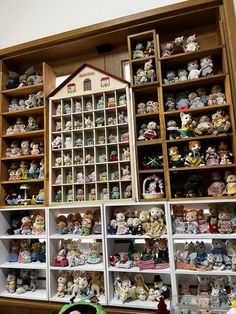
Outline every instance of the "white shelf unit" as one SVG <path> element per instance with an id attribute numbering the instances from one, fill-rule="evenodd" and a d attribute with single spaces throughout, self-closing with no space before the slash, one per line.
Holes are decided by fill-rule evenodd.
<path id="1" fill-rule="evenodd" d="M 224 240 L 231 239 L 236 239 L 236 234 L 234 233 L 225 234 L 215 233 L 182 234 L 178 233 L 174 233 L 172 216 L 173 212 L 172 207 L 174 205 L 183 205 L 185 210 L 196 209 L 196 210 L 203 209 L 204 215 L 207 218 L 209 214 L 209 207 L 214 205 L 219 209 L 225 206 L 231 209 L 236 214 L 236 198 L 230 198 L 228 199 L 203 200 L 199 200 L 173 201 L 167 202 L 169 216 L 170 222 L 169 224 L 170 242 L 169 242 L 172 247 L 170 251 L 173 253 L 172 260 L 175 261 L 175 253 L 177 249 L 183 249 L 185 242 L 191 242 L 196 243 L 196 241 L 203 241 L 208 251 L 211 246 L 211 240 L 216 239 L 220 239 Z M 236 272 L 232 270 L 203 270 L 199 268 L 195 270 L 181 269 L 177 269 L 174 261 L 174 265 L 171 266 L 171 271 L 173 279 L 172 291 L 173 295 L 173 305 L 176 306 L 180 295 L 179 284 L 186 282 L 190 282 L 190 285 L 197 287 L 198 283 L 197 275 L 205 276 L 209 276 L 211 281 L 214 276 L 227 278 L 227 276 L 236 276 Z M 215 308 L 211 306 L 211 313 L 225 313 L 229 308 L 221 307 Z"/>
<path id="2" fill-rule="evenodd" d="M 128 268 L 118 268 L 110 265 L 109 257 L 120 252 L 127 252 L 130 241 L 134 241 L 136 247 L 140 252 L 144 248 L 145 240 L 151 237 L 145 234 L 141 235 L 132 235 L 128 234 L 124 235 L 114 235 L 108 234 L 108 228 L 110 220 L 114 218 L 113 213 L 124 212 L 128 209 L 132 209 L 138 217 L 139 212 L 146 209 L 147 211 L 153 207 L 157 206 L 162 208 L 165 214 L 163 218 L 166 222 L 166 227 L 168 231 L 169 219 L 166 204 L 166 202 L 135 202 L 127 204 L 120 203 L 114 204 L 105 204 L 104 207 L 105 239 L 106 251 L 106 260 L 108 296 L 108 305 L 113 306 L 148 309 L 157 309 L 157 302 L 134 300 L 128 300 L 124 302 L 114 296 L 114 276 L 124 273 L 134 282 L 134 278 L 136 274 L 142 274 L 145 280 L 145 283 L 151 286 L 155 275 L 159 274 L 164 283 L 168 285 L 170 290 L 171 295 L 172 280 L 170 267 L 162 269 L 152 269 L 140 270 L 139 266 Z M 160 238 L 165 238 L 169 241 L 172 238 L 167 234 L 160 236 Z M 168 308 L 170 304 L 167 302 Z M 170 243 L 168 247 L 171 247 Z"/>
<path id="3" fill-rule="evenodd" d="M 12 226 L 11 222 L 13 218 L 12 214 L 16 215 L 16 208 L 12 207 L 13 208 L 0 208 L 0 253 L 0 297 L 5 297 L 21 299 L 36 300 L 40 300 L 44 301 L 48 300 L 48 287 L 49 283 L 47 270 L 48 266 L 47 262 L 48 260 L 48 249 L 47 226 L 47 222 L 45 218 L 45 233 L 37 235 L 24 235 L 20 234 L 6 235 L 6 231 Z M 22 239 L 39 240 L 39 242 L 46 242 L 46 262 L 35 262 L 27 263 L 9 262 L 8 258 L 10 251 L 10 246 L 11 240 L 20 240 Z M 34 291 L 27 291 L 20 294 L 16 293 L 9 293 L 6 289 L 6 282 L 8 273 L 13 271 L 19 272 L 21 269 L 32 270 L 36 269 L 39 270 L 39 276 L 37 282 L 37 289 Z M 28 207 L 26 208 L 18 208 L 17 211 L 19 213 L 23 213 L 26 215 L 33 215 L 34 213 L 43 212 L 46 219 L 47 213 L 47 207 Z"/>
<path id="4" fill-rule="evenodd" d="M 100 272 L 104 279 L 104 295 L 99 296 L 99 300 L 103 306 L 107 304 L 107 288 L 106 284 L 105 253 L 104 233 L 103 210 L 103 205 L 96 205 L 93 203 L 89 205 L 88 203 L 83 205 L 79 203 L 78 205 L 71 204 L 67 204 L 62 207 L 58 203 L 58 206 L 48 206 L 48 216 L 47 218 L 49 226 L 48 238 L 49 254 L 48 266 L 49 286 L 49 300 L 56 302 L 70 302 L 71 295 L 67 294 L 62 298 L 57 296 L 57 280 L 61 272 L 66 271 L 73 281 L 72 275 L 74 271 L 89 272 Z M 80 240 L 79 248 L 81 252 L 88 253 L 89 251 L 89 243 L 96 242 L 101 242 L 102 262 L 97 264 L 89 264 L 87 263 L 83 265 L 73 267 L 67 266 L 66 267 L 52 266 L 51 262 L 54 257 L 56 257 L 61 246 L 61 242 L 64 240 Z M 56 218 L 60 215 L 66 216 L 72 213 L 80 212 L 82 218 L 86 211 L 90 211 L 94 212 L 99 209 L 101 216 L 101 234 L 93 234 L 86 236 L 82 236 L 78 234 L 58 234 L 56 227 Z"/>

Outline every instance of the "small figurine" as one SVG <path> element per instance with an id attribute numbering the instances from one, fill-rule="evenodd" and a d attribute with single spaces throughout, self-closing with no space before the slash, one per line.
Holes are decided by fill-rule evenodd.
<path id="1" fill-rule="evenodd" d="M 130 151 L 129 147 L 125 147 L 127 148 L 123 148 L 122 159 L 122 160 L 129 161 L 130 159 Z"/>
<path id="2" fill-rule="evenodd" d="M 143 58 L 145 57 L 144 52 L 144 45 L 140 42 L 138 42 L 135 47 L 135 50 L 133 52 L 133 59 Z"/>
<path id="3" fill-rule="evenodd" d="M 59 185 L 62 184 L 62 175 L 60 174 L 58 174 L 55 181 L 55 184 Z"/>
<path id="4" fill-rule="evenodd" d="M 195 34 L 190 36 L 189 36 L 186 41 L 185 50 L 185 52 L 195 52 L 199 50 L 200 46 L 198 42 L 196 40 L 196 36 Z"/>
<path id="5" fill-rule="evenodd" d="M 81 139 L 80 137 L 76 139 L 75 144 L 76 147 L 80 147 L 83 146 L 83 142 L 82 137 Z"/>
<path id="6" fill-rule="evenodd" d="M 207 106 L 208 104 L 208 102 L 209 96 L 207 96 L 205 88 L 201 87 L 199 87 L 196 91 L 197 96 L 201 99 L 199 100 L 205 105 L 203 106 Z"/>
<path id="7" fill-rule="evenodd" d="M 108 108 L 112 108 L 116 107 L 116 101 L 114 97 L 110 97 L 109 99 L 108 97 Z"/>
<path id="8" fill-rule="evenodd" d="M 201 74 L 203 77 L 208 76 L 214 75 L 214 67 L 212 59 L 212 58 L 209 54 L 209 56 L 204 57 L 200 59 Z"/>
<path id="9" fill-rule="evenodd" d="M 117 161 L 118 161 L 117 152 L 118 151 L 112 150 L 110 154 L 110 161 L 114 161 L 112 162 Z"/>
<path id="10" fill-rule="evenodd" d="M 185 158 L 184 166 L 203 166 L 205 165 L 203 153 L 202 155 L 201 150 L 201 142 L 199 141 L 190 141 L 189 144 L 189 148 L 190 152 L 189 153 Z"/>
<path id="11" fill-rule="evenodd" d="M 105 142 L 105 136 L 103 135 L 99 135 L 97 141 L 98 144 L 104 144 Z"/>
<path id="12" fill-rule="evenodd" d="M 172 55 L 173 55 L 173 50 L 174 46 L 173 42 L 168 42 L 164 45 L 162 53 L 162 57 L 168 57 Z"/>
<path id="13" fill-rule="evenodd" d="M 181 112 L 180 115 L 181 121 L 181 125 L 180 134 L 181 138 L 185 138 L 192 137 L 193 127 L 193 123 L 192 118 L 190 114 L 186 114 L 183 112 Z"/>
<path id="14" fill-rule="evenodd" d="M 236 175 L 234 174 L 229 174 L 226 178 L 226 192 L 228 196 L 236 196 Z"/>
<path id="15" fill-rule="evenodd" d="M 91 102 L 89 101 L 87 101 L 85 105 L 85 111 L 92 111 L 93 110 L 93 106 Z"/>
<path id="16" fill-rule="evenodd" d="M 168 148 L 169 156 L 169 163 L 172 168 L 181 167 L 183 167 L 183 159 L 181 155 L 179 153 L 178 148 L 177 146 L 173 146 Z"/>
<path id="17" fill-rule="evenodd" d="M 129 165 L 125 165 L 127 166 L 124 168 L 122 166 L 121 171 L 122 169 L 122 175 L 121 180 L 131 180 L 131 175 L 129 167 Z"/>
<path id="18" fill-rule="evenodd" d="M 120 198 L 120 194 L 119 189 L 117 186 L 113 186 L 112 189 L 111 194 L 111 198 L 114 199 L 119 199 Z"/>
<path id="19" fill-rule="evenodd" d="M 89 211 L 86 211 L 82 218 L 81 227 L 81 235 L 82 235 L 86 236 L 91 234 L 92 225 L 93 221 L 94 215 L 91 211 L 87 210 Z"/>
<path id="20" fill-rule="evenodd" d="M 71 114 L 71 105 L 68 103 L 67 102 L 64 106 L 64 114 Z"/>
<path id="21" fill-rule="evenodd" d="M 187 81 L 188 79 L 188 71 L 186 69 L 182 68 L 180 69 L 178 69 L 178 81 L 180 82 Z"/>
<path id="22" fill-rule="evenodd" d="M 200 97 L 198 97 L 198 95 L 194 92 L 193 92 L 188 95 L 189 103 L 190 108 L 197 108 L 204 107 L 204 103 L 202 102 L 201 101 Z"/>
<path id="23" fill-rule="evenodd" d="M 152 140 L 157 138 L 158 136 L 159 138 L 159 131 L 160 127 L 156 122 L 152 121 L 150 122 L 149 122 L 147 126 L 147 130 L 144 132 L 144 136 L 146 140 Z"/>
<path id="24" fill-rule="evenodd" d="M 184 51 L 184 45 L 183 47 L 184 36 L 179 36 L 181 37 L 176 37 L 173 42 L 174 47 L 173 48 L 173 54 L 177 54 L 185 52 Z"/>
<path id="25" fill-rule="evenodd" d="M 124 197 L 125 199 L 133 197 L 132 196 L 132 185 L 128 185 L 125 190 L 124 193 Z"/>
<path id="26" fill-rule="evenodd" d="M 93 126 L 93 121 L 91 120 L 91 116 L 87 116 L 89 117 L 84 117 L 84 127 L 87 128 L 92 128 Z"/>
<path id="27" fill-rule="evenodd" d="M 219 165 L 220 161 L 220 158 L 216 151 L 216 148 L 213 144 L 212 146 L 208 146 L 206 150 L 206 157 L 205 155 L 206 166 L 217 165 Z"/>
<path id="28" fill-rule="evenodd" d="M 89 245 L 90 251 L 88 256 L 87 263 L 92 264 L 97 264 L 102 262 L 102 259 L 100 255 L 101 245 L 99 242 L 95 242 L 93 243 L 89 243 Z"/>
<path id="29" fill-rule="evenodd" d="M 107 120 L 107 125 L 116 125 L 116 117 L 112 116 L 109 116 Z"/>
<path id="30" fill-rule="evenodd" d="M 93 188 L 90 190 L 89 196 L 89 200 L 91 201 L 95 201 L 97 199 L 96 190 L 97 189 Z"/>
<path id="31" fill-rule="evenodd" d="M 104 109 L 105 107 L 104 97 L 102 95 L 101 98 L 98 100 L 97 105 L 97 109 Z"/>
<path id="32" fill-rule="evenodd" d="M 166 94 L 165 95 L 165 101 L 166 99 L 165 106 L 167 111 L 174 111 L 175 109 L 176 103 L 174 95 L 170 93 Z"/>
<path id="33" fill-rule="evenodd" d="M 73 179 L 71 171 L 70 170 L 67 174 L 66 179 L 66 183 L 69 184 L 73 183 Z"/>
<path id="34" fill-rule="evenodd" d="M 124 94 L 125 95 L 121 95 L 119 98 L 119 106 L 127 106 L 127 104 L 126 95 Z"/>
<path id="35" fill-rule="evenodd" d="M 84 201 L 84 190 L 82 188 L 78 188 L 76 194 L 76 200 L 79 201 Z"/>
<path id="36" fill-rule="evenodd" d="M 67 192 L 67 196 L 66 201 L 69 202 L 73 202 L 74 201 L 73 194 L 73 190 L 71 189 L 70 188 Z"/>
<path id="37" fill-rule="evenodd" d="M 52 142 L 52 149 L 61 149 L 61 142 L 62 144 L 61 136 L 57 136 Z M 32 152 L 31 153 L 32 155 Z"/>
<path id="38" fill-rule="evenodd" d="M 175 139 L 176 139 L 180 138 L 179 127 L 177 126 L 177 122 L 174 120 L 169 120 L 167 123 L 167 133 L 169 137 L 170 140 Z"/>
<path id="39" fill-rule="evenodd" d="M 55 197 L 55 201 L 58 202 L 62 202 L 62 190 L 57 190 Z"/>
<path id="40" fill-rule="evenodd" d="M 125 132 L 121 134 L 120 139 L 121 142 L 129 142 L 129 132 Z"/>
<path id="41" fill-rule="evenodd" d="M 104 117 L 100 116 L 101 117 L 97 117 L 95 120 L 95 121 L 97 127 L 105 125 L 104 124 Z"/>
<path id="42" fill-rule="evenodd" d="M 207 103 L 209 106 L 214 105 L 222 105 L 226 104 L 226 99 L 225 95 L 222 91 L 222 87 L 219 85 L 214 85 L 211 89 L 211 93 L 208 98 L 208 103 Z"/>
<path id="43" fill-rule="evenodd" d="M 214 128 L 213 134 L 217 135 L 218 134 L 223 134 L 227 132 L 228 132 L 231 127 L 231 123 L 229 120 L 229 116 L 226 114 L 221 110 L 217 110 L 217 112 L 213 114 L 212 114 L 211 118 L 212 117 L 213 128 Z"/>
<path id="44" fill-rule="evenodd" d="M 83 184 L 84 182 L 84 177 L 83 172 L 78 172 L 76 176 L 77 180 L 76 179 L 76 183 Z"/>
<path id="45" fill-rule="evenodd" d="M 72 138 L 70 136 L 66 136 L 65 138 L 64 147 L 67 148 L 72 148 L 73 146 Z"/>
<path id="46" fill-rule="evenodd" d="M 75 113 L 79 113 L 82 112 L 82 106 L 81 102 L 77 101 L 75 103 Z"/>
<path id="47" fill-rule="evenodd" d="M 231 163 L 232 154 L 229 150 L 228 148 L 228 144 L 222 141 L 221 141 L 219 145 L 218 146 L 218 152 L 220 159 L 220 164 L 231 164 L 232 162 Z"/>
<path id="48" fill-rule="evenodd" d="M 56 110 L 56 115 L 61 115 L 62 113 L 62 108 L 61 104 L 58 104 Z"/>
<path id="49" fill-rule="evenodd" d="M 179 92 L 176 96 L 176 109 L 180 110 L 184 110 L 189 109 L 189 104 L 188 95 L 187 91 L 182 91 L 184 92 Z"/>
<path id="50" fill-rule="evenodd" d="M 194 60 L 192 61 L 187 64 L 187 68 L 189 72 L 188 76 L 188 80 L 196 79 L 199 78 L 200 74 L 201 74 L 201 70 L 198 69 L 199 65 L 197 60 Z"/>
<path id="51" fill-rule="evenodd" d="M 206 135 L 211 135 L 213 132 L 214 128 L 213 124 L 210 120 L 210 118 L 206 115 L 204 115 L 200 117 L 196 125 L 193 130 L 195 135 L 197 136 Z"/>
<path id="52" fill-rule="evenodd" d="M 64 131 L 70 131 L 72 128 L 72 121 L 71 120 L 67 120 L 65 124 Z"/>
<path id="53" fill-rule="evenodd" d="M 137 114 L 145 114 L 146 112 L 146 104 L 142 102 L 140 102 L 139 104 L 138 102 L 137 109 Z"/>
<path id="54" fill-rule="evenodd" d="M 174 71 L 167 71 L 166 74 L 166 78 L 164 78 L 164 84 L 170 84 L 174 83 L 178 81 L 178 77 L 176 77 L 176 75 Z"/>
<path id="55" fill-rule="evenodd" d="M 122 111 L 118 113 L 118 120 L 119 124 L 127 123 L 127 116 L 126 116 L 124 111 Z"/>
<path id="56" fill-rule="evenodd" d="M 208 188 L 208 195 L 211 196 L 215 196 L 217 197 L 222 196 L 225 190 L 225 185 L 223 181 L 222 180 L 221 175 L 219 171 L 213 171 L 211 174 L 211 179 L 212 183 L 211 184 Z"/>

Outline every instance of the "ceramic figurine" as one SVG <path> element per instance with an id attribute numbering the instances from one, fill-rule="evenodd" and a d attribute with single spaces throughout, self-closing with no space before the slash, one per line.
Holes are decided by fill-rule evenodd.
<path id="1" fill-rule="evenodd" d="M 70 170 L 67 174 L 66 179 L 66 183 L 69 184 L 73 183 L 73 180 L 71 171 Z"/>
<path id="2" fill-rule="evenodd" d="M 78 172 L 76 176 L 77 180 L 76 181 L 77 183 L 82 184 L 84 183 L 84 177 L 83 172 Z"/>
<path id="3" fill-rule="evenodd" d="M 183 167 L 184 164 L 183 159 L 181 155 L 179 153 L 178 147 L 174 146 L 168 148 L 169 156 L 169 163 L 172 168 L 181 167 Z"/>
<path id="4" fill-rule="evenodd" d="M 118 161 L 117 152 L 118 151 L 113 150 L 112 152 L 111 150 L 110 157 L 110 161 L 114 161 L 112 162 L 117 161 Z"/>
<path id="5" fill-rule="evenodd" d="M 186 41 L 185 50 L 184 48 L 185 52 L 195 52 L 199 50 L 200 46 L 198 42 L 196 40 L 196 35 L 194 34 L 190 36 L 189 36 Z"/>
<path id="6" fill-rule="evenodd" d="M 140 102 L 139 104 L 138 102 L 137 109 L 137 114 L 145 114 L 146 112 L 146 104 L 142 102 Z"/>
<path id="7" fill-rule="evenodd" d="M 121 142 L 129 142 L 129 132 L 125 132 L 121 134 L 120 139 Z"/>
<path id="8" fill-rule="evenodd" d="M 102 259 L 100 253 L 101 248 L 101 244 L 99 242 L 95 242 L 93 243 L 89 243 L 89 245 L 90 251 L 88 256 L 87 263 L 92 264 L 97 264 L 102 262 Z"/>
<path id="9" fill-rule="evenodd" d="M 236 175 L 234 174 L 229 174 L 226 178 L 226 192 L 228 196 L 236 196 Z"/>
<path id="10" fill-rule="evenodd" d="M 107 125 L 116 125 L 116 117 L 114 116 L 109 116 L 107 120 Z"/>
<path id="11" fill-rule="evenodd" d="M 211 135 L 213 132 L 214 128 L 213 124 L 210 120 L 210 118 L 206 115 L 204 115 L 199 118 L 199 119 L 193 130 L 195 135 L 197 136 L 206 135 Z"/>
<path id="12" fill-rule="evenodd" d="M 130 159 L 130 151 L 129 147 L 125 147 L 127 148 L 123 148 L 122 159 L 122 160 L 129 161 Z"/>
<path id="13" fill-rule="evenodd" d="M 101 194 L 101 199 L 104 200 L 108 200 L 109 198 L 109 193 L 107 188 L 103 188 Z"/>
<path id="14" fill-rule="evenodd" d="M 119 124 L 127 123 L 127 114 L 126 116 L 124 111 L 122 111 L 118 113 L 118 120 Z"/>
<path id="15" fill-rule="evenodd" d="M 54 184 L 57 184 L 58 185 L 62 184 L 62 176 L 63 175 L 59 174 L 57 176 Z"/>
<path id="16" fill-rule="evenodd" d="M 72 128 L 72 121 L 68 120 L 69 121 L 66 121 L 64 129 L 64 131 L 70 131 Z"/>
<path id="17" fill-rule="evenodd" d="M 162 53 L 162 57 L 168 57 L 172 55 L 173 53 L 173 49 L 174 47 L 173 42 L 168 42 L 164 45 Z"/>
<path id="18" fill-rule="evenodd" d="M 91 201 L 95 201 L 97 199 L 96 190 L 97 189 L 93 188 L 90 190 L 89 196 L 89 200 Z"/>
<path id="19" fill-rule="evenodd" d="M 83 146 L 83 142 L 82 137 L 81 139 L 80 137 L 76 139 L 75 144 L 76 147 L 80 147 Z"/>
<path id="20" fill-rule="evenodd" d="M 126 165 L 125 169 L 124 167 L 121 168 L 122 172 L 122 175 L 121 180 L 131 180 L 131 175 L 129 167 L 129 165 Z"/>
<path id="21" fill-rule="evenodd" d="M 232 162 L 231 163 L 232 154 L 229 150 L 228 148 L 228 144 L 222 141 L 221 141 L 219 145 L 218 146 L 218 152 L 220 159 L 220 164 L 231 164 Z"/>
<path id="22" fill-rule="evenodd" d="M 101 163 L 102 163 L 106 162 L 106 154 L 103 154 L 98 156 L 98 162 Z"/>
<path id="23" fill-rule="evenodd" d="M 132 187 L 133 186 L 129 185 L 125 188 L 124 195 L 124 197 L 125 199 L 133 197 L 132 196 Z"/>
<path id="24" fill-rule="evenodd" d="M 103 135 L 99 135 L 97 139 L 97 144 L 104 144 L 105 142 L 105 136 Z M 113 135 L 112 136 L 113 138 Z"/>
<path id="25" fill-rule="evenodd" d="M 105 125 L 104 124 L 104 119 L 101 115 L 101 117 L 97 117 L 95 120 L 96 125 L 97 127 Z"/>
<path id="26" fill-rule="evenodd" d="M 85 163 L 88 164 L 94 164 L 94 156 L 90 155 L 92 154 L 87 154 L 85 157 Z"/>
<path id="27" fill-rule="evenodd" d="M 201 142 L 197 141 L 190 141 L 189 144 L 189 148 L 190 152 L 189 153 L 185 158 L 184 166 L 204 166 L 205 164 L 204 160 L 204 156 L 201 152 Z"/>
<path id="28" fill-rule="evenodd" d="M 61 104 L 58 104 L 56 110 L 56 115 L 61 115 L 62 113 L 62 108 Z"/>
<path id="29" fill-rule="evenodd" d="M 60 167 L 62 164 L 62 157 L 56 157 L 55 160 L 55 167 Z"/>
<path id="30" fill-rule="evenodd" d="M 119 98 L 119 106 L 127 106 L 127 104 L 126 95 L 124 94 L 125 95 L 121 95 Z"/>
<path id="31" fill-rule="evenodd" d="M 31 151 L 31 155 L 37 155 L 41 153 L 43 153 L 40 148 L 38 143 L 32 142 L 30 145 Z M 60 149 L 61 147 L 61 137 L 59 136 L 60 137 L 55 137 L 57 138 L 53 140 L 52 144 L 52 148 L 55 149 Z"/>
<path id="32" fill-rule="evenodd" d="M 89 101 L 87 101 L 85 105 L 85 111 L 92 111 L 93 110 L 93 106 L 91 102 Z"/>
<path id="33" fill-rule="evenodd" d="M 155 71 L 153 67 L 153 59 L 150 59 L 144 63 L 144 70 L 146 74 L 147 80 L 149 82 L 154 82 L 156 79 L 156 75 Z"/>
<path id="34" fill-rule="evenodd" d="M 74 128 L 75 130 L 79 130 L 83 128 L 83 124 L 81 120 L 77 119 L 79 120 L 74 120 Z"/>
<path id="35" fill-rule="evenodd" d="M 52 149 L 61 149 L 61 142 L 62 144 L 61 136 L 57 136 L 52 142 Z M 31 153 L 32 155 L 32 152 Z"/>

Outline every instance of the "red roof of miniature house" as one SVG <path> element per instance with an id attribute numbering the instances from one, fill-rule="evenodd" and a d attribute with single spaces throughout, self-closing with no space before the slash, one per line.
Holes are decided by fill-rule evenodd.
<path id="1" fill-rule="evenodd" d="M 80 72 L 86 67 L 89 67 L 104 74 L 117 80 L 122 82 L 123 83 L 130 85 L 130 82 L 127 81 L 115 75 L 109 73 L 93 65 L 87 64 L 89 63 L 85 63 L 81 66 L 75 71 L 64 81 L 48 95 L 48 97 L 52 97 L 53 96 L 72 79 Z"/>

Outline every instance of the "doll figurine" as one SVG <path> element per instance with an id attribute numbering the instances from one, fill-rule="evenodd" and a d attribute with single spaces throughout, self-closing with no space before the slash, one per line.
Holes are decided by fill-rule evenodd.
<path id="1" fill-rule="evenodd" d="M 185 50 L 184 48 L 185 52 L 195 52 L 199 50 L 200 46 L 198 42 L 196 40 L 196 35 L 194 34 L 190 36 L 189 36 L 186 41 Z"/>
<path id="2" fill-rule="evenodd" d="M 212 146 L 208 146 L 206 150 L 206 154 L 205 159 L 207 167 L 208 166 L 215 165 L 219 165 L 220 161 L 220 158 L 217 152 L 216 153 L 216 148 L 213 144 Z"/>
<path id="3" fill-rule="evenodd" d="M 94 215 L 91 211 L 86 211 L 83 217 L 82 216 L 81 229 L 81 235 L 82 235 L 86 236 L 91 234 L 92 227 Z"/>
<path id="4" fill-rule="evenodd" d="M 193 92 L 189 94 L 188 97 L 189 102 L 189 106 L 192 110 L 192 108 L 197 108 L 204 107 L 204 104 L 195 92 Z"/>
<path id="5" fill-rule="evenodd" d="M 183 167 L 183 159 L 181 155 L 179 153 L 178 147 L 175 146 L 174 148 L 173 146 L 168 149 L 169 155 L 169 163 L 172 168 L 181 167 Z"/>
<path id="6" fill-rule="evenodd" d="M 180 134 L 181 138 L 187 138 L 192 136 L 193 130 L 193 123 L 192 118 L 190 114 L 186 114 L 183 112 L 180 113 L 181 123 Z"/>
<path id="7" fill-rule="evenodd" d="M 184 164 L 186 166 L 203 166 L 205 165 L 203 153 L 202 155 L 201 151 L 201 143 L 198 141 L 190 141 L 189 144 L 189 150 L 190 150 L 189 154 L 185 157 L 185 161 Z"/>
<path id="8" fill-rule="evenodd" d="M 159 138 L 159 131 L 160 127 L 156 122 L 152 121 L 150 122 L 149 122 L 147 126 L 147 130 L 144 132 L 144 136 L 146 140 L 152 140 L 157 138 L 158 136 Z"/>
<path id="9" fill-rule="evenodd" d="M 214 85 L 211 89 L 211 94 L 209 96 L 208 100 L 208 104 L 209 106 L 214 105 L 222 105 L 226 104 L 226 99 L 225 95 L 222 91 L 222 87 L 219 85 Z"/>
<path id="10" fill-rule="evenodd" d="M 188 95 L 187 91 L 182 91 L 184 92 L 179 92 L 176 96 L 176 109 L 180 110 L 184 110 L 189 109 L 189 102 Z"/>
<path id="11" fill-rule="evenodd" d="M 211 179 L 212 183 L 211 184 L 208 188 L 208 195 L 211 196 L 215 196 L 217 197 L 222 196 L 225 190 L 225 185 L 221 178 L 221 176 L 220 172 L 216 171 L 213 171 L 211 174 Z"/>
<path id="12" fill-rule="evenodd" d="M 88 258 L 87 263 L 92 264 L 97 264 L 102 262 L 102 259 L 100 253 L 101 248 L 101 244 L 99 242 L 95 242 L 93 243 L 89 243 L 89 246 L 90 250 Z"/>

